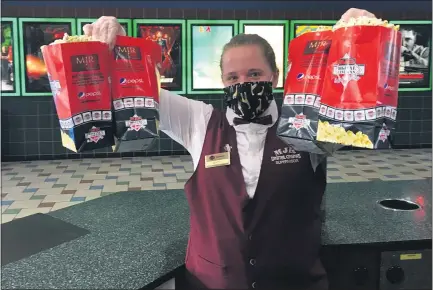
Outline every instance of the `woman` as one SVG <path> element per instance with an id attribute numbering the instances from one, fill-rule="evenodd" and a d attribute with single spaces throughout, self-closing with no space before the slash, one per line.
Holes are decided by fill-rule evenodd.
<path id="1" fill-rule="evenodd" d="M 234 37 L 224 48 L 221 58 L 221 69 L 227 108 L 226 112 L 222 112 L 205 103 L 185 98 L 162 89 L 160 99 L 160 129 L 184 146 L 192 156 L 195 172 L 184 187 L 190 207 L 190 233 L 186 258 L 187 275 L 185 289 L 245 289 L 249 288 L 306 289 L 326 290 L 327 286 L 326 274 L 319 260 L 321 225 L 319 216 L 321 199 L 326 187 L 325 168 L 312 168 L 309 153 L 295 151 L 276 136 L 277 107 L 271 89 L 277 85 L 279 73 L 275 61 L 275 54 L 267 41 L 256 35 L 241 34 Z M 112 46 L 117 34 L 125 33 L 114 17 L 103 17 L 94 23 L 84 27 L 85 33 Z M 363 10 L 351 9 L 343 15 L 343 19 L 362 16 L 375 16 Z"/>

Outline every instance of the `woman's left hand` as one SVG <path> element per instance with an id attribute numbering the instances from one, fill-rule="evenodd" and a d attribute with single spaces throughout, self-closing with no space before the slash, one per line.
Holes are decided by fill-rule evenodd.
<path id="1" fill-rule="evenodd" d="M 356 18 L 364 16 L 367 17 L 371 18 L 375 18 L 377 17 L 373 14 L 365 10 L 361 9 L 353 8 L 351 8 L 343 14 L 341 18 L 342 21 L 348 22 L 350 18 Z"/>

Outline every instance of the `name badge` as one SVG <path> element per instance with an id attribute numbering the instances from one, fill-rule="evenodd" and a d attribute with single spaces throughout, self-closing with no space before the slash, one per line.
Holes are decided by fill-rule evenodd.
<path id="1" fill-rule="evenodd" d="M 205 156 L 205 168 L 210 168 L 214 167 L 225 166 L 230 165 L 230 152 L 222 152 L 224 153 L 219 153 Z"/>

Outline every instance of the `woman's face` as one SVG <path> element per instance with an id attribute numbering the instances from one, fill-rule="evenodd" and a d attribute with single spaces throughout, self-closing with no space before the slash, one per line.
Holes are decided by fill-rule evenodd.
<path id="1" fill-rule="evenodd" d="M 267 61 L 260 46 L 256 45 L 245 45 L 230 48 L 224 52 L 222 60 L 222 80 L 225 87 L 235 84 L 247 82 L 269 81 L 272 79 L 274 89 L 278 82 L 278 73 L 273 73 L 270 66 Z"/>

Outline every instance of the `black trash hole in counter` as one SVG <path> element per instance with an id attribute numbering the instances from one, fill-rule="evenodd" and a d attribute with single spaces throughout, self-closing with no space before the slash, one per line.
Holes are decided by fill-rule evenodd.
<path id="1" fill-rule="evenodd" d="M 384 208 L 387 209 L 405 211 L 411 211 L 420 209 L 419 205 L 413 202 L 407 200 L 399 199 L 388 199 L 377 202 Z"/>

